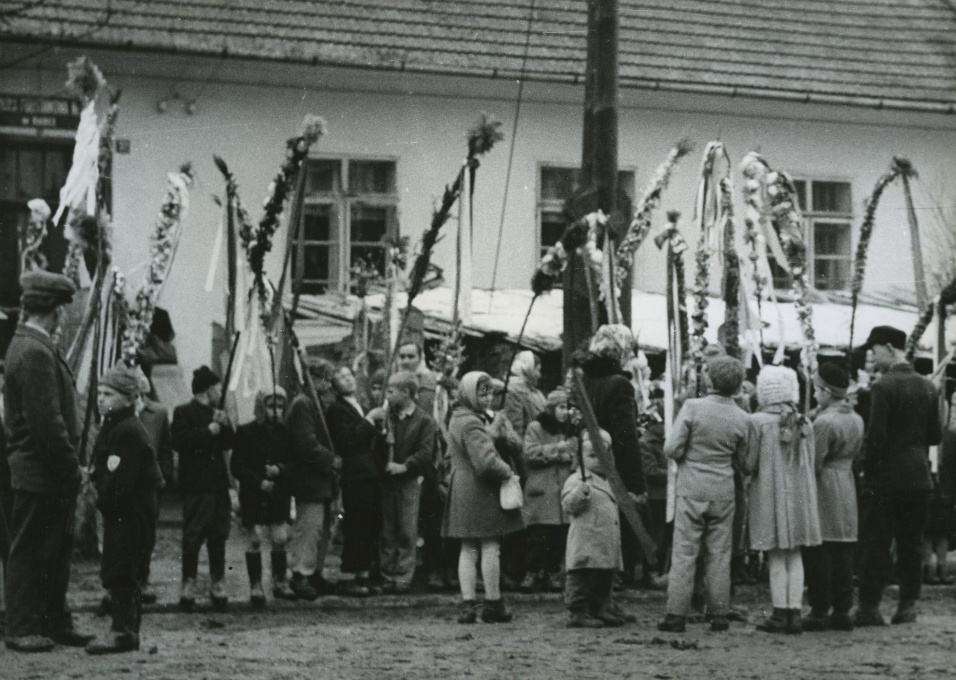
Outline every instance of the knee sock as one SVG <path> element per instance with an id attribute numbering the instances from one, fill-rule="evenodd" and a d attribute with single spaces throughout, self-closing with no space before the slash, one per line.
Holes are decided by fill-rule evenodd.
<path id="1" fill-rule="evenodd" d="M 801 553 L 799 549 L 792 549 L 787 552 L 787 574 L 788 580 L 787 591 L 788 609 L 794 609 L 798 610 L 802 608 L 804 581 L 804 571 L 802 557 Z"/>
<path id="2" fill-rule="evenodd" d="M 481 569 L 485 590 L 486 600 L 496 601 L 501 599 L 500 582 L 500 542 L 495 539 L 481 540 Z"/>
<path id="3" fill-rule="evenodd" d="M 773 549 L 768 552 L 768 562 L 772 603 L 775 609 L 788 609 L 787 551 Z"/>
<path id="4" fill-rule="evenodd" d="M 463 540 L 459 554 L 458 569 L 458 576 L 460 583 L 460 587 L 463 600 L 470 601 L 476 600 L 477 582 L 478 541 Z"/>

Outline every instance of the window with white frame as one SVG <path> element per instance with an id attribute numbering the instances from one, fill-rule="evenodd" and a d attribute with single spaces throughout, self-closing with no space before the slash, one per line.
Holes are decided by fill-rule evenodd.
<path id="1" fill-rule="evenodd" d="M 396 160 L 340 158 L 322 158 L 308 160 L 302 202 L 302 237 L 296 241 L 293 262 L 293 280 L 301 280 L 303 294 L 320 294 L 335 290 L 344 291 L 349 287 L 351 266 L 363 261 L 372 266 L 384 277 L 386 258 L 386 239 L 398 235 L 398 197 L 396 185 Z"/>
<path id="2" fill-rule="evenodd" d="M 567 225 L 563 212 L 565 203 L 573 194 L 578 182 L 580 171 L 578 167 L 551 165 L 540 165 L 539 169 L 538 186 L 538 229 L 537 233 L 539 257 L 544 255 L 548 248 L 556 244 L 560 239 Z M 619 170 L 618 177 L 619 189 L 625 193 L 633 203 L 635 170 Z"/>
<path id="3" fill-rule="evenodd" d="M 846 290 L 850 284 L 852 268 L 852 197 L 850 182 L 804 179 L 794 180 L 798 202 L 804 217 L 809 275 L 816 289 L 824 291 Z M 772 262 L 775 288 L 789 288 L 791 284 L 789 274 Z"/>

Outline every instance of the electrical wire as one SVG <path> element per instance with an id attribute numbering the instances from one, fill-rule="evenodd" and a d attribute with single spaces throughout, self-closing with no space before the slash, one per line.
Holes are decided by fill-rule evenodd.
<path id="1" fill-rule="evenodd" d="M 502 202 L 492 279 L 489 298 L 489 308 L 492 303 L 496 287 L 498 268 L 507 206 L 509 194 L 511 174 L 518 127 L 522 102 L 526 68 L 529 53 L 531 33 L 534 19 L 535 0 L 531 0 L 530 4 L 521 66 L 519 74 L 518 88 L 508 161 L 505 178 L 505 185 Z"/>

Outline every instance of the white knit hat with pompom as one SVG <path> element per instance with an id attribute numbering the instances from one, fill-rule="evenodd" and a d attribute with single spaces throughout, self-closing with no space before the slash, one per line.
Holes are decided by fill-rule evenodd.
<path id="1" fill-rule="evenodd" d="M 758 373 L 756 390 L 758 402 L 761 407 L 779 403 L 799 403 L 799 384 L 796 372 L 786 367 L 767 365 Z"/>

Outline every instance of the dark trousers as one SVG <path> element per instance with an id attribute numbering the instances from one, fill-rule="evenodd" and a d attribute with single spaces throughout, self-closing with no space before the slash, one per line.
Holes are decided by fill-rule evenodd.
<path id="1" fill-rule="evenodd" d="M 149 581 L 151 566 L 151 560 L 157 538 L 160 510 L 161 494 L 156 490 L 154 499 L 156 511 L 155 512 L 155 522 L 151 525 L 146 538 L 146 545 L 143 557 L 143 562 L 142 571 L 140 575 L 140 582 L 144 589 Z"/>
<path id="2" fill-rule="evenodd" d="M 645 556 L 644 565 L 645 579 L 653 572 L 660 574 L 666 573 L 665 567 L 669 545 L 666 545 L 665 535 L 668 531 L 666 519 L 666 499 L 652 499 L 648 500 L 644 515 L 646 527 L 658 547 L 657 553 L 652 560 Z"/>
<path id="3" fill-rule="evenodd" d="M 223 580 L 225 573 L 225 545 L 229 535 L 231 520 L 231 501 L 227 489 L 216 492 L 188 493 L 183 496 L 182 575 L 184 579 L 197 577 L 199 556 L 202 545 L 206 545 L 209 560 L 210 576 L 213 581 Z"/>
<path id="4" fill-rule="evenodd" d="M 429 574 L 438 572 L 446 567 L 443 552 L 443 544 L 441 534 L 441 526 L 443 518 L 444 504 L 434 480 L 426 477 L 422 485 L 419 509 L 419 535 L 423 542 L 421 553 L 422 568 L 424 573 Z"/>
<path id="5" fill-rule="evenodd" d="M 140 628 L 142 612 L 142 590 L 138 582 L 131 580 L 126 584 L 115 584 L 109 589 L 111 601 L 110 609 L 112 616 L 112 631 L 118 633 L 138 635 Z"/>
<path id="6" fill-rule="evenodd" d="M 834 613 L 846 614 L 851 609 L 853 602 L 853 558 L 857 542 L 826 542 L 819 546 L 801 548 L 807 588 L 808 601 L 815 614 L 828 614 L 832 606 Z"/>
<path id="7" fill-rule="evenodd" d="M 569 526 L 559 524 L 555 525 L 538 524 L 528 527 L 526 548 L 527 554 L 527 568 L 529 573 L 538 573 L 543 572 L 555 573 L 560 571 L 565 552 L 566 543 Z"/>
<path id="8" fill-rule="evenodd" d="M 921 537 L 929 500 L 928 494 L 901 495 L 878 494 L 869 497 L 862 519 L 860 536 L 863 547 L 860 574 L 859 599 L 861 607 L 877 607 L 880 602 L 891 561 L 890 552 L 892 541 L 896 540 L 897 569 L 900 591 L 900 604 L 914 602 L 920 598 L 922 575 Z"/>
<path id="9" fill-rule="evenodd" d="M 565 598 L 568 609 L 573 613 L 586 613 L 592 615 L 603 613 L 612 602 L 612 588 L 615 570 L 595 569 L 575 569 L 567 572 Z"/>
<path id="10" fill-rule="evenodd" d="M 379 540 L 382 515 L 380 482 L 376 479 L 342 482 L 342 502 L 344 515 L 342 521 L 343 545 L 341 564 L 341 571 L 345 573 L 360 573 L 369 571 L 378 558 Z"/>
<path id="11" fill-rule="evenodd" d="M 15 491 L 10 525 L 12 538 L 5 585 L 7 624 L 7 636 L 12 637 L 44 635 L 53 630 L 70 628 L 72 624 L 70 614 L 66 606 L 66 596 L 70 574 L 70 564 L 73 547 L 73 529 L 75 510 L 75 496 L 67 499 L 54 495 Z"/>
<path id="12" fill-rule="evenodd" d="M 632 579 L 634 574 L 635 567 L 643 563 L 644 559 L 643 551 L 635 534 L 621 512 L 619 519 L 621 530 L 621 544 L 624 574 L 626 580 Z M 649 556 L 651 560 L 657 556 Z"/>
<path id="13" fill-rule="evenodd" d="M 527 556 L 526 551 L 528 536 L 526 528 L 504 535 L 501 540 L 500 557 L 501 573 L 516 582 L 520 581 L 527 570 Z"/>

